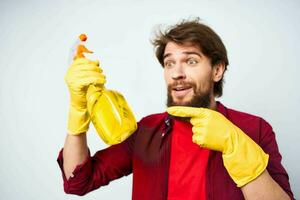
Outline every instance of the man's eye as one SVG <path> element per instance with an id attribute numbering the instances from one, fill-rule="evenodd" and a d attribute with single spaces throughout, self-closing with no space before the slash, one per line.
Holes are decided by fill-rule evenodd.
<path id="1" fill-rule="evenodd" d="M 194 59 L 188 59 L 187 62 L 187 64 L 192 65 L 197 64 L 197 61 Z"/>
<path id="2" fill-rule="evenodd" d="M 166 62 L 165 62 L 164 66 L 167 67 L 172 67 L 174 63 L 170 61 Z"/>

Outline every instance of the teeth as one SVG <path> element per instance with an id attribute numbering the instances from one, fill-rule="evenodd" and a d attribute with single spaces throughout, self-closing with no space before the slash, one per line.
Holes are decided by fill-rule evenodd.
<path id="1" fill-rule="evenodd" d="M 176 87 L 175 90 L 178 91 L 186 89 L 183 87 Z"/>

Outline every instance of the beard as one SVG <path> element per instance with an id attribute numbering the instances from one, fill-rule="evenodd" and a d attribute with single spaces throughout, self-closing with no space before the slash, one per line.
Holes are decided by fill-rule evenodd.
<path id="1" fill-rule="evenodd" d="M 196 85 L 193 83 L 180 81 L 168 86 L 167 93 L 167 107 L 174 106 L 181 106 L 196 107 L 209 108 L 210 106 L 211 89 L 212 87 L 211 83 L 204 89 L 197 89 Z M 192 97 L 189 101 L 181 103 L 176 103 L 173 98 L 172 95 L 172 88 L 178 84 L 192 87 L 194 95 Z"/>

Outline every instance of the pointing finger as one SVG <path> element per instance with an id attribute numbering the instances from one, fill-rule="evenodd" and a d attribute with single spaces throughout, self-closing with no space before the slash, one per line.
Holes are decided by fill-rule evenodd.
<path id="1" fill-rule="evenodd" d="M 202 112 L 203 114 L 202 108 L 189 107 L 185 106 L 172 106 L 167 108 L 167 112 L 171 115 L 179 117 L 198 117 L 202 115 Z"/>

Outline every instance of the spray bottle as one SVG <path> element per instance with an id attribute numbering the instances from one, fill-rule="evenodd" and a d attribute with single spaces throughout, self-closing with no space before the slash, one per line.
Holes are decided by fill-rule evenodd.
<path id="1" fill-rule="evenodd" d="M 105 88 L 101 91 L 98 91 L 94 85 L 90 85 L 87 91 L 87 106 L 90 117 L 93 124 L 98 134 L 103 141 L 107 144 L 111 145 L 120 143 L 126 139 L 137 129 L 137 125 L 135 117 L 129 105 L 126 100 L 122 94 L 114 90 L 109 90 Z M 84 34 L 81 34 L 72 51 L 73 55 L 73 60 L 80 58 L 85 58 L 84 53 L 94 53 L 85 47 L 85 43 L 88 37 Z"/>

